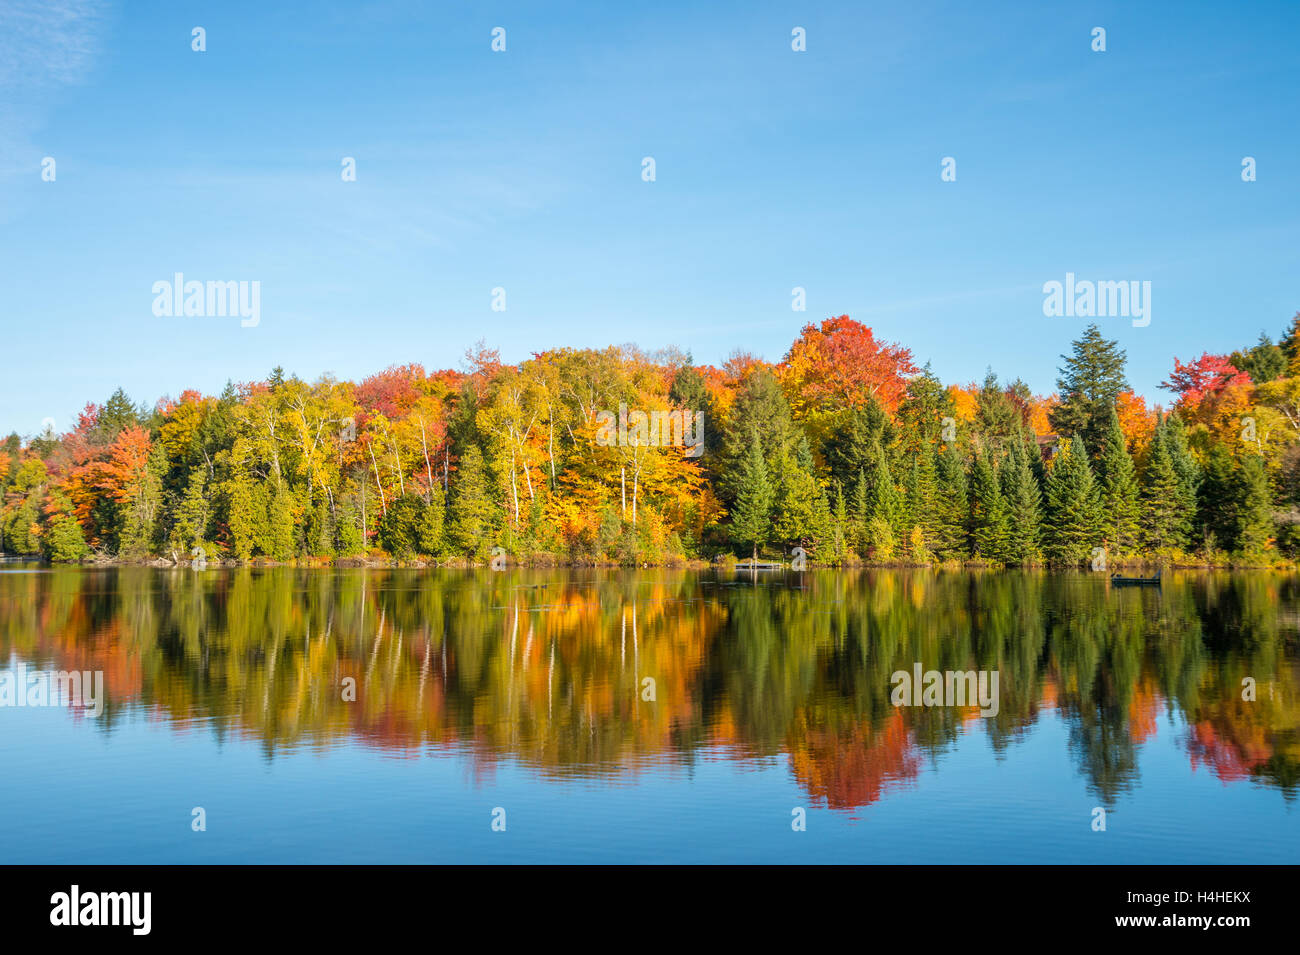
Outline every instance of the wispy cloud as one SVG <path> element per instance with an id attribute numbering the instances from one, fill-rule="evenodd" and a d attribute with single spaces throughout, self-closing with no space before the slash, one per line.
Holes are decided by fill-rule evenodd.
<path id="1" fill-rule="evenodd" d="M 7 0 L 0 7 L 0 87 L 9 95 L 27 92 L 39 93 L 79 82 L 86 76 L 99 48 L 98 41 L 107 8 L 105 0 Z"/>
<path id="2" fill-rule="evenodd" d="M 0 173 L 12 174 L 18 166 L 30 168 L 31 137 L 59 91 L 86 80 L 98 52 L 109 5 L 105 0 L 5 0 L 0 3 Z"/>

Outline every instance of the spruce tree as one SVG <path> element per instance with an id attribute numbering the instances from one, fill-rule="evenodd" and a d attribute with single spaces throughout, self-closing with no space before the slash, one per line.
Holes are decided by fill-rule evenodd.
<path id="1" fill-rule="evenodd" d="M 1136 548 L 1139 531 L 1139 488 L 1134 464 L 1127 448 L 1127 444 L 1116 413 L 1112 407 L 1099 465 L 1103 518 L 1103 531 L 1110 552 L 1118 557 L 1130 553 Z"/>
<path id="2" fill-rule="evenodd" d="M 765 367 L 749 372 L 742 384 L 728 413 L 726 426 L 719 454 L 720 461 L 718 470 L 719 488 L 725 501 L 733 504 L 738 498 L 744 486 L 743 463 L 756 443 L 770 472 L 780 454 L 795 453 L 800 433 L 791 418 L 789 404 L 774 374 Z"/>
<path id="3" fill-rule="evenodd" d="M 1189 536 L 1195 515 L 1197 492 L 1201 477 L 1200 468 L 1189 449 L 1185 424 L 1178 414 L 1172 413 L 1165 421 L 1167 447 L 1170 455 L 1171 462 L 1179 480 L 1179 501 L 1187 520 Z"/>
<path id="4" fill-rule="evenodd" d="M 335 536 L 334 517 L 326 499 L 323 495 L 318 498 L 313 514 L 309 550 L 315 556 L 328 556 L 334 554 L 334 540 Z"/>
<path id="5" fill-rule="evenodd" d="M 451 503 L 448 515 L 447 537 L 452 547 L 460 554 L 475 554 L 485 552 L 488 544 L 487 537 L 493 526 L 494 506 L 489 496 L 482 453 L 476 444 L 469 444 L 461 454 L 455 481 L 451 488 Z"/>
<path id="6" fill-rule="evenodd" d="M 905 490 L 906 527 L 909 541 L 914 533 L 919 530 L 923 547 L 927 553 L 932 553 L 936 545 L 938 525 L 936 510 L 937 488 L 933 453 L 926 448 L 913 456 Z"/>
<path id="7" fill-rule="evenodd" d="M 441 552 L 444 538 L 445 522 L 445 508 L 442 488 L 436 484 L 430 490 L 428 502 L 424 502 L 416 526 L 416 542 L 419 553 L 426 555 L 435 555 Z"/>
<path id="8" fill-rule="evenodd" d="M 1073 343 L 1071 356 L 1062 356 L 1065 363 L 1056 382 L 1061 400 L 1049 417 L 1054 430 L 1062 436 L 1081 438 L 1083 447 L 1075 450 L 1091 455 L 1099 452 L 1105 432 L 1109 411 L 1114 408 L 1116 397 L 1129 386 L 1124 371 L 1127 356 L 1116 342 L 1103 339 L 1095 322 L 1087 328 L 1082 337 Z"/>
<path id="9" fill-rule="evenodd" d="M 1237 482 L 1236 469 L 1230 453 L 1222 444 L 1216 442 L 1209 451 L 1202 480 L 1198 489 L 1197 537 L 1207 551 L 1218 550 L 1230 552 L 1237 548 L 1237 517 L 1236 508 Z"/>
<path id="10" fill-rule="evenodd" d="M 781 459 L 777 468 L 773 515 L 775 538 L 788 546 L 824 540 L 829 530 L 829 513 L 825 499 L 812 474 L 796 461 L 786 456 Z"/>
<path id="11" fill-rule="evenodd" d="M 1007 552 L 1009 561 L 1015 563 L 1031 563 L 1041 558 L 1042 507 L 1040 486 L 1028 459 L 1029 454 L 1023 441 L 1012 444 L 1012 453 L 1002 470 L 1004 499 L 1006 503 L 1008 526 Z"/>
<path id="12" fill-rule="evenodd" d="M 838 564 L 843 562 L 847 553 L 849 520 L 842 486 L 837 483 L 836 487 L 834 508 L 831 516 L 831 547 L 829 557 L 831 561 Z"/>
<path id="13" fill-rule="evenodd" d="M 274 560 L 283 561 L 291 560 L 295 555 L 295 527 L 292 496 L 286 479 L 281 478 L 276 484 L 270 500 L 268 512 L 268 546 L 267 555 Z"/>
<path id="14" fill-rule="evenodd" d="M 753 431 L 746 451 L 740 462 L 736 499 L 732 513 L 732 537 L 736 543 L 750 546 L 752 559 L 757 560 L 759 548 L 766 544 L 772 529 L 771 520 L 774 492 L 757 432 Z"/>
<path id="15" fill-rule="evenodd" d="M 171 535 L 172 546 L 189 556 L 194 547 L 203 545 L 208 539 L 208 526 L 211 509 L 207 491 L 207 468 L 199 466 L 191 469 L 184 494 L 176 509 L 174 529 Z"/>
<path id="16" fill-rule="evenodd" d="M 1076 565 L 1086 560 L 1095 548 L 1101 546 L 1102 515 L 1100 494 L 1082 443 L 1064 439 L 1049 471 L 1047 485 L 1047 518 L 1045 548 L 1047 556 L 1057 564 Z"/>
<path id="17" fill-rule="evenodd" d="M 952 444 L 937 454 L 936 470 L 938 482 L 936 513 L 936 552 L 941 560 L 964 560 L 970 556 L 967 527 L 968 515 L 968 495 L 966 475 L 960 453 Z"/>
<path id="18" fill-rule="evenodd" d="M 1236 500 L 1237 524 L 1237 549 L 1246 556 L 1258 557 L 1264 554 L 1274 533 L 1271 496 L 1269 484 L 1262 457 L 1248 453 L 1243 459 L 1237 475 Z"/>
<path id="19" fill-rule="evenodd" d="M 972 470 L 971 525 L 976 557 L 996 563 L 1007 563 L 1009 552 L 1008 518 L 996 471 L 985 453 L 976 454 Z"/>
<path id="20" fill-rule="evenodd" d="M 361 527 L 361 511 L 356 493 L 352 493 L 340 500 L 335 516 L 335 534 L 338 554 L 342 556 L 358 556 L 364 553 L 364 540 Z"/>
<path id="21" fill-rule="evenodd" d="M 854 549 L 860 554 L 865 554 L 867 546 L 868 525 L 871 519 L 870 494 L 865 469 L 859 469 L 855 483 L 849 510 L 850 525 L 848 537 Z"/>
<path id="22" fill-rule="evenodd" d="M 1146 547 L 1153 550 L 1165 550 L 1183 548 L 1190 533 L 1191 513 L 1183 499 L 1183 485 L 1175 469 L 1167 444 L 1167 429 L 1162 421 L 1157 426 L 1152 438 L 1143 475 L 1141 493 L 1143 538 Z"/>
<path id="23" fill-rule="evenodd" d="M 399 559 L 409 559 L 417 553 L 416 527 L 424 504 L 417 496 L 408 493 L 400 496 L 389 504 L 379 523 L 378 534 L 380 545 L 391 555 Z"/>
<path id="24" fill-rule="evenodd" d="M 875 440 L 870 448 L 865 477 L 868 487 L 868 498 L 867 517 L 868 521 L 879 521 L 888 526 L 896 537 L 902 526 L 903 518 L 901 503 L 890 466 L 879 442 Z"/>
<path id="25" fill-rule="evenodd" d="M 1255 384 L 1262 384 L 1273 381 L 1287 373 L 1287 359 L 1282 349 L 1275 345 L 1267 334 L 1261 331 L 1257 344 L 1246 351 L 1234 351 L 1230 357 L 1231 364 L 1239 370 L 1249 375 Z"/>
<path id="26" fill-rule="evenodd" d="M 875 455 L 875 445 L 886 446 L 893 438 L 893 428 L 886 411 L 873 397 L 865 407 L 850 409 L 844 413 L 828 437 L 824 446 L 825 458 L 832 478 L 848 486 L 855 480 L 860 470 L 869 470 Z"/>

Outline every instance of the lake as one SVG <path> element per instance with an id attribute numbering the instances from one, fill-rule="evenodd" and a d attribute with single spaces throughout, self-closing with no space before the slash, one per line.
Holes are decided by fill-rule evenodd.
<path id="1" fill-rule="evenodd" d="M 4 862 L 418 862 L 1293 863 L 1300 845 L 1300 577 L 1262 572 L 1167 572 L 1160 588 L 1120 588 L 1091 573 L 852 570 L 750 573 L 671 570 L 77 569 L 0 565 L 0 664 L 14 686 L 60 670 L 102 674 L 102 699 L 0 706 L 0 857 Z"/>

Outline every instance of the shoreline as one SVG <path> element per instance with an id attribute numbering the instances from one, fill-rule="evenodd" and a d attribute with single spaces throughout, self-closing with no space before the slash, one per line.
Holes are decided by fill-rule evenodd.
<path id="1" fill-rule="evenodd" d="M 1194 570 L 1258 570 L 1293 572 L 1300 570 L 1300 564 L 1280 558 L 1270 562 L 1226 559 L 1212 560 L 1185 558 L 1143 558 L 1108 562 L 1104 570 L 1091 570 L 1087 564 L 1063 565 L 1041 562 L 1001 565 L 979 560 L 937 562 L 849 560 L 831 564 L 808 560 L 806 570 L 841 569 L 983 571 L 1022 570 L 1061 571 L 1077 570 L 1107 576 L 1119 571 Z M 206 568 L 389 569 L 490 569 L 490 562 L 459 558 L 422 558 L 400 559 L 377 555 L 344 557 L 312 557 L 283 561 L 260 558 L 245 560 L 222 558 L 206 560 Z M 630 563 L 608 560 L 577 561 L 544 555 L 509 561 L 499 570 L 578 569 L 637 570 L 660 569 L 701 571 L 713 569 L 743 573 L 750 569 L 736 566 L 743 562 L 731 557 L 709 561 L 697 558 L 659 559 Z M 53 562 L 34 555 L 0 555 L 0 563 L 33 563 L 51 567 L 141 567 L 182 570 L 193 569 L 193 560 L 173 560 L 165 557 L 143 558 L 95 557 L 76 562 Z M 792 570 L 787 561 L 775 561 L 781 566 L 765 569 L 761 573 Z"/>

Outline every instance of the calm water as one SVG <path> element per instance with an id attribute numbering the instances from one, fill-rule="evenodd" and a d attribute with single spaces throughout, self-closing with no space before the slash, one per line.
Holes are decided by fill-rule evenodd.
<path id="1" fill-rule="evenodd" d="M 1099 575 L 874 571 L 742 576 L 674 571 L 57 570 L 0 564 L 0 669 L 103 671 L 106 701 L 99 717 L 63 707 L 0 707 L 0 862 L 856 861 L 861 862 L 1294 862 L 1300 854 L 1300 578 L 1268 574 L 1172 573 L 1160 589 L 1111 589 Z M 891 674 L 922 668 L 998 672 L 999 713 L 983 719 L 976 706 L 893 706 Z M 192 831 L 193 808 L 205 810 L 207 831 Z M 1255 701 L 1241 699 L 1244 677 L 1256 680 Z M 1106 831 L 1093 831 L 1094 809 L 1106 810 Z M 504 809 L 506 831 L 492 831 L 494 809 Z M 794 809 L 806 811 L 806 831 L 793 830 Z"/>

